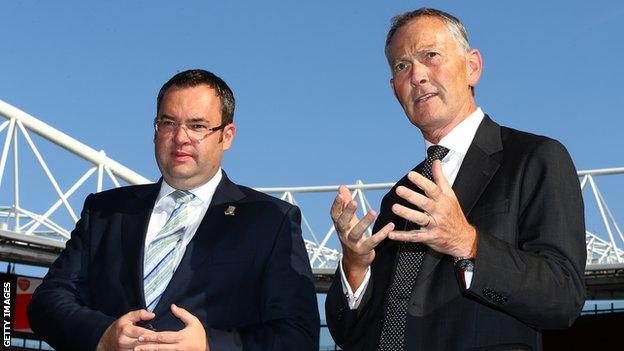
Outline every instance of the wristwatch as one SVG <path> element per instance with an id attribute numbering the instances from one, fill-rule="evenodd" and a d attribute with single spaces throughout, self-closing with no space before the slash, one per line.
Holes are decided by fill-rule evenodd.
<path id="1" fill-rule="evenodd" d="M 474 258 L 466 257 L 459 257 L 454 259 L 454 265 L 456 276 L 464 290 L 468 288 L 466 277 L 466 272 L 470 272 L 471 274 L 474 270 Z"/>
<path id="2" fill-rule="evenodd" d="M 464 257 L 460 257 L 458 258 L 454 258 L 454 265 L 456 270 L 458 270 L 466 272 L 473 272 L 474 268 L 474 258 Z"/>

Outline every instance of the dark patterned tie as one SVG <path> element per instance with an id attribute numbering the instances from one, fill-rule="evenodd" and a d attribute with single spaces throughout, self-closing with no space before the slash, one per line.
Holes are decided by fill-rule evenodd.
<path id="1" fill-rule="evenodd" d="M 378 351 L 399 351 L 404 350 L 405 344 L 404 339 L 407 315 L 407 305 L 410 298 L 414 283 L 421 267 L 427 249 L 426 245 L 419 243 L 405 242 L 400 244 L 398 259 L 392 281 L 387 298 L 382 330 Z M 427 151 L 427 157 L 416 169 L 424 176 L 431 180 L 433 179 L 432 172 L 432 164 L 434 160 L 442 160 L 450 150 L 440 145 L 431 145 Z"/>

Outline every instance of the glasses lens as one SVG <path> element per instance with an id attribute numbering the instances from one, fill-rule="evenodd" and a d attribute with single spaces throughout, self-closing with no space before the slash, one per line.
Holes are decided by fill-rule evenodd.
<path id="1" fill-rule="evenodd" d="M 175 122 L 168 120 L 158 120 L 156 123 L 156 128 L 157 132 L 167 134 L 172 132 L 176 129 L 177 125 Z"/>
<path id="2" fill-rule="evenodd" d="M 155 124 L 156 130 L 159 134 L 167 135 L 172 134 L 178 132 L 178 128 L 183 128 L 188 137 L 195 140 L 200 140 L 206 137 L 209 133 L 223 128 L 225 126 L 221 126 L 214 128 L 209 128 L 205 123 L 199 122 L 191 122 L 183 124 L 172 120 L 166 119 L 160 119 L 162 120 L 157 120 Z"/>

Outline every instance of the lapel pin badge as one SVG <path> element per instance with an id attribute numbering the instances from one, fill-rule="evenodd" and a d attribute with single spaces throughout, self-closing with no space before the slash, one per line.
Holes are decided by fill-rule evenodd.
<path id="1" fill-rule="evenodd" d="M 230 204 L 224 212 L 225 215 L 228 216 L 235 216 L 235 213 L 236 207 Z"/>

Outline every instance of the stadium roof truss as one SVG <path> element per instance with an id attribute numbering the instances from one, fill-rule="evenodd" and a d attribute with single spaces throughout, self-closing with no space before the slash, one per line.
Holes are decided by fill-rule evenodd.
<path id="1" fill-rule="evenodd" d="M 0 260 L 48 266 L 63 248 L 78 217 L 72 203 L 82 203 L 82 198 L 76 199 L 77 190 L 87 186 L 87 180 L 96 177 L 96 187 L 89 192 L 100 191 L 105 188 L 105 181 L 116 187 L 126 184 L 149 184 L 150 180 L 108 157 L 104 151 L 97 151 L 19 109 L 0 100 L 0 127 L 0 140 L 2 147 L 0 158 Z M 324 186 L 260 188 L 256 189 L 271 194 L 300 207 L 302 211 L 302 230 L 311 265 L 318 272 L 333 272 L 340 258 L 339 243 L 328 213 L 330 205 L 338 189 L 338 185 Z M 624 168 L 611 168 L 578 172 L 586 206 L 586 219 L 588 226 L 586 233 L 588 268 L 624 264 L 624 236 L 597 183 L 597 179 L 612 178 L 624 175 Z M 64 152 L 86 161 L 87 166 L 66 189 L 62 188 L 57 177 L 66 176 L 67 170 L 61 175 L 53 173 L 41 151 L 54 146 L 59 147 Z M 377 197 L 392 187 L 393 183 L 364 184 L 361 180 L 348 186 L 359 205 L 358 211 L 362 215 L 374 208 L 368 198 L 371 193 Z M 17 148 L 25 142 L 27 149 L 36 160 L 48 183 L 27 184 L 32 177 L 21 177 L 20 172 L 20 162 L 23 152 Z M 30 190 L 51 187 L 56 197 L 44 210 L 35 210 L 23 203 L 19 192 L 26 187 Z M 304 199 L 309 196 L 321 197 L 323 205 L 309 206 Z M 65 217 L 69 216 L 70 220 L 54 220 L 61 212 L 65 212 Z M 322 216 L 311 221 L 310 217 L 322 212 Z M 12 170 L 12 183 L 6 184 Z M 314 230 L 323 226 L 328 229 L 322 231 Z M 23 140 L 22 144 L 18 143 L 18 138 Z M 39 136 L 35 141 L 33 134 Z"/>

